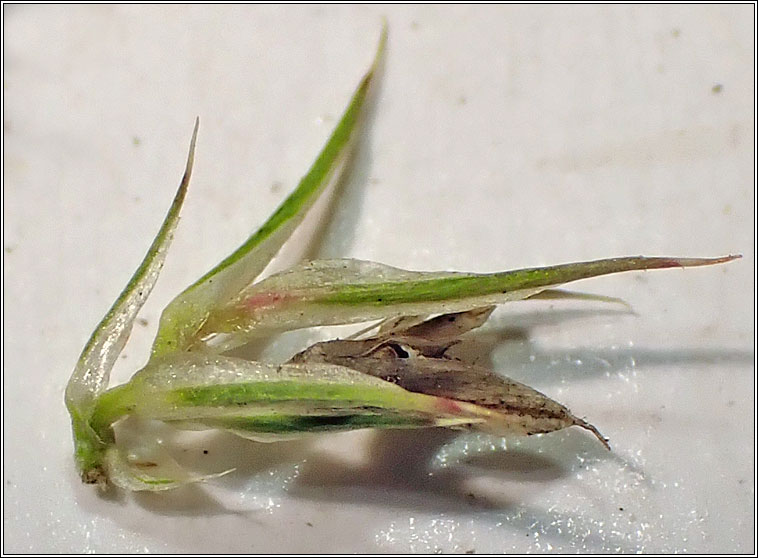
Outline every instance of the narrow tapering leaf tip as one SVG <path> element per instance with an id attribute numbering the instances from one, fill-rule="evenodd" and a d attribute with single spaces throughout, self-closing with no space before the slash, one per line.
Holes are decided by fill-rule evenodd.
<path id="1" fill-rule="evenodd" d="M 182 186 L 185 187 L 188 185 L 194 163 L 196 144 L 199 127 L 199 115 L 195 121 L 192 135 L 189 150 L 184 176 L 182 180 Z"/>

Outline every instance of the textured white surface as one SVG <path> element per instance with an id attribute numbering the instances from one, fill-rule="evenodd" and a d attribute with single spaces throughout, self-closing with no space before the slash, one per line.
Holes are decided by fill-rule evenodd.
<path id="1" fill-rule="evenodd" d="M 4 552 L 409 552 L 645 551 L 754 552 L 754 131 L 753 6 L 667 6 L 291 7 L 249 6 L 4 6 L 5 61 L 4 88 Z M 577 289 L 622 297 L 634 306 L 636 316 L 598 305 L 521 303 L 499 310 L 479 342 L 492 345 L 495 369 L 546 392 L 596 424 L 613 443 L 612 455 L 579 429 L 534 439 L 505 441 L 437 432 L 355 433 L 263 446 L 225 436 L 204 438 L 189 452 L 208 450 L 214 465 L 240 468 L 211 486 L 155 495 L 102 497 L 76 479 L 62 389 L 83 345 L 146 251 L 180 179 L 194 117 L 201 116 L 196 170 L 179 230 L 165 270 L 113 378 L 123 382 L 143 363 L 162 308 L 172 296 L 234 248 L 283 198 L 312 161 L 372 56 L 383 13 L 391 26 L 386 70 L 361 155 L 320 247 L 320 256 L 353 256 L 407 268 L 487 271 L 621 255 L 716 256 L 740 251 L 746 258 L 726 266 L 621 275 L 582 283 Z M 528 335 L 502 338 L 502 328 L 524 327 Z M 290 336 L 290 346 L 316 336 Z"/>

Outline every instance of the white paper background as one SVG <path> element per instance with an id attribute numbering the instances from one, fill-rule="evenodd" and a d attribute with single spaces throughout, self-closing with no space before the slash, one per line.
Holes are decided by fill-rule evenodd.
<path id="1" fill-rule="evenodd" d="M 6 552 L 516 552 L 541 551 L 754 552 L 754 58 L 753 6 L 492 6 L 462 7 L 402 6 L 5 6 L 4 11 L 4 432 L 3 515 Z M 544 391 L 595 423 L 613 443 L 612 455 L 579 429 L 518 441 L 425 432 L 351 433 L 276 445 L 259 445 L 226 437 L 207 437 L 188 449 L 240 470 L 212 486 L 162 494 L 102 496 L 77 480 L 62 390 L 86 338 L 133 272 L 153 237 L 180 179 L 194 116 L 202 117 L 195 175 L 176 240 L 161 279 L 113 376 L 123 382 L 144 362 L 162 308 L 179 291 L 238 245 L 280 202 L 314 158 L 372 56 L 383 14 L 391 25 L 386 68 L 362 151 L 317 254 L 359 257 L 413 269 L 490 271 L 622 255 L 746 256 L 729 266 L 620 275 L 581 283 L 577 288 L 627 299 L 638 315 L 598 304 L 518 303 L 498 311 L 478 342 L 491 347 L 494 368 Z M 291 335 L 284 351 L 327 333 Z"/>

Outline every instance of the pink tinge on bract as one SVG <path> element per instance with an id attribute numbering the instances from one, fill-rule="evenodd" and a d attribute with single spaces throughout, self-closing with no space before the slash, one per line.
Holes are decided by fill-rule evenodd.
<path id="1" fill-rule="evenodd" d="M 255 294 L 242 302 L 242 307 L 249 312 L 253 312 L 265 308 L 266 309 L 282 305 L 284 303 L 299 299 L 300 298 L 283 292 L 266 292 Z"/>
<path id="2" fill-rule="evenodd" d="M 446 414 L 450 414 L 455 415 L 460 414 L 463 410 L 459 403 L 451 399 L 438 397 L 436 400 L 436 405 L 439 411 Z"/>

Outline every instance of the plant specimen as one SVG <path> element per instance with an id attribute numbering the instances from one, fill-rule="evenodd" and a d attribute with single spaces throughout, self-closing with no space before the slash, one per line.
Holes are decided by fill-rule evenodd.
<path id="1" fill-rule="evenodd" d="M 184 469 L 150 436 L 128 445 L 116 436 L 113 425 L 126 417 L 162 421 L 180 429 L 222 429 L 253 440 L 272 441 L 310 433 L 367 428 L 414 428 L 435 426 L 479 430 L 498 435 L 531 435 L 577 426 L 590 430 L 607 448 L 608 444 L 596 428 L 541 393 L 489 370 L 451 359 L 446 353 L 461 335 L 485 323 L 495 304 L 531 298 L 576 296 L 553 288 L 563 283 L 623 271 L 708 265 L 730 261 L 738 255 L 717 258 L 625 257 L 487 274 L 407 271 L 372 262 L 344 259 L 303 262 L 284 272 L 255 281 L 330 183 L 340 175 L 360 129 L 361 114 L 384 49 L 386 33 L 384 29 L 374 61 L 320 154 L 294 191 L 256 232 L 228 257 L 176 297 L 163 312 L 149 360 L 127 383 L 108 389 L 109 374 L 128 337 L 138 312 L 151 292 L 164 261 L 190 181 L 199 122 L 195 124 L 184 176 L 168 213 L 143 262 L 87 342 L 67 386 L 65 400 L 72 419 L 76 464 L 84 482 L 115 485 L 130 490 L 163 490 L 207 478 Z M 224 354 L 255 339 L 298 328 L 379 321 L 353 338 L 315 344 L 282 364 L 260 363 Z"/>

